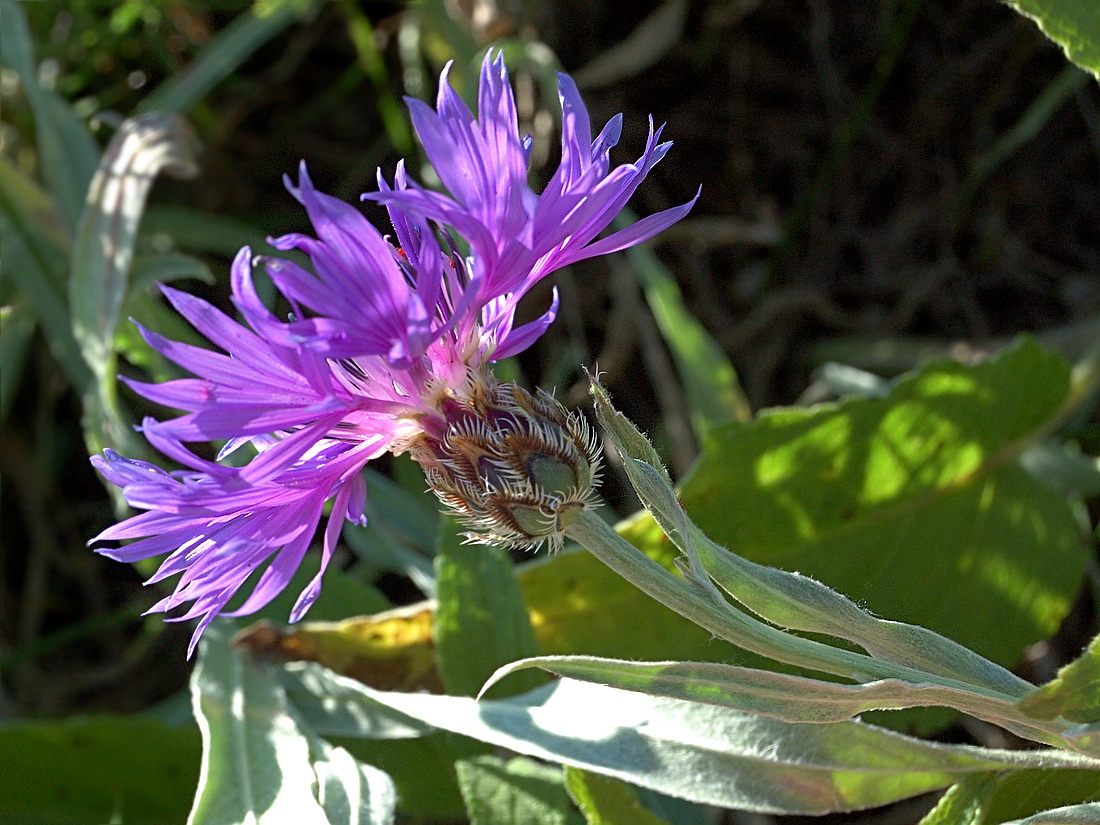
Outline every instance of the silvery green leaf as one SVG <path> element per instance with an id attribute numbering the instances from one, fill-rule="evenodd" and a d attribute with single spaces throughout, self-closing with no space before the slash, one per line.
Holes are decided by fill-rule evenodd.
<path id="1" fill-rule="evenodd" d="M 697 702 L 679 701 L 563 679 L 515 698 L 478 701 L 464 697 L 380 692 L 334 674 L 326 676 L 329 683 L 339 687 L 342 702 L 358 703 L 367 724 L 357 724 L 346 712 L 318 732 L 331 736 L 370 737 L 377 726 L 369 719 L 383 707 L 426 724 L 524 754 L 622 779 L 644 788 L 700 803 L 774 813 L 822 813 L 871 807 L 950 785 L 967 775 L 1040 765 L 1079 768 L 1094 766 L 1096 761 L 1057 751 L 999 751 L 926 742 L 853 721 L 821 725 L 796 725 Z M 323 725 L 324 695 L 295 695 L 298 710 Z M 320 669 L 313 663 L 297 663 L 285 667 L 287 674 Z"/>
<path id="2" fill-rule="evenodd" d="M 392 783 L 382 772 L 356 763 L 345 751 L 325 744 L 294 714 L 281 684 L 264 665 L 229 647 L 224 621 L 206 629 L 201 645 L 200 660 L 191 681 L 193 708 L 203 739 L 203 758 L 197 794 L 188 825 L 235 825 L 242 822 L 276 825 L 292 821 L 304 825 L 387 825 L 392 822 L 395 802 Z"/>

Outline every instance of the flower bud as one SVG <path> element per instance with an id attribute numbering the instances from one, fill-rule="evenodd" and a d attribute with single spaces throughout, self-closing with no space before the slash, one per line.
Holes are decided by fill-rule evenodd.
<path id="1" fill-rule="evenodd" d="M 551 395 L 540 390 L 534 395 L 513 384 L 500 383 L 490 374 L 484 373 L 473 379 L 471 391 L 462 399 L 449 398 L 442 405 L 447 426 L 437 439 L 423 432 L 408 445 L 413 458 L 422 465 L 431 490 L 471 529 L 470 538 L 507 547 L 537 547 L 548 541 L 552 550 L 561 548 L 564 529 L 581 510 L 595 505 L 594 487 L 599 481 L 600 449 L 592 429 L 581 416 L 566 411 Z"/>

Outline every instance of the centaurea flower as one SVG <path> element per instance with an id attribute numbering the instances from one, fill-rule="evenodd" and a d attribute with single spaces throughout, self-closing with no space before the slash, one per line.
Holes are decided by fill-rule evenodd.
<path id="1" fill-rule="evenodd" d="M 289 619 L 296 622 L 316 600 L 344 520 L 363 523 L 366 491 L 361 469 L 375 457 L 406 452 L 423 465 L 432 489 L 464 518 L 475 538 L 511 545 L 560 544 L 562 528 L 575 512 L 591 505 L 600 452 L 583 419 L 562 409 L 552 398 L 498 382 L 487 368 L 489 361 L 516 354 L 535 341 L 553 319 L 558 301 L 537 321 L 514 327 L 516 303 L 536 282 L 560 266 L 646 240 L 685 214 L 694 200 L 596 241 L 667 147 L 653 130 L 640 161 L 610 170 L 608 151 L 618 139 L 618 117 L 592 142 L 587 114 L 571 80 L 560 76 L 564 118 L 562 163 L 545 191 L 537 196 L 526 183 L 529 148 L 519 137 L 514 101 L 502 58 L 486 58 L 481 72 L 478 117 L 472 115 L 443 77 L 437 111 L 410 100 L 415 128 L 451 197 L 419 188 L 399 166 L 394 183 L 369 197 L 387 205 L 395 243 L 382 236 L 354 207 L 315 190 L 303 164 L 297 185 L 286 184 L 308 213 L 317 237 L 293 233 L 270 241 L 277 249 L 305 252 L 314 272 L 282 258 L 258 259 L 293 311 L 288 321 L 280 320 L 260 301 L 252 281 L 252 251 L 242 248 L 231 266 L 232 298 L 244 325 L 196 297 L 164 286 L 169 303 L 223 353 L 171 341 L 142 328 L 151 347 L 196 376 L 155 384 L 126 381 L 139 395 L 186 413 L 165 421 L 145 420 L 141 429 L 154 447 L 188 469 L 172 472 L 107 451 L 91 461 L 142 513 L 103 531 L 93 542 L 137 539 L 121 547 L 99 547 L 98 552 L 123 562 L 169 554 L 150 582 L 181 574 L 174 591 L 149 611 L 165 611 L 191 603 L 179 620 L 199 618 L 190 651 L 215 615 L 249 615 L 283 591 L 315 536 L 326 502 L 333 501 L 323 539 L 321 570 L 300 595 Z M 216 462 L 199 458 L 185 443 L 226 440 Z M 257 453 L 242 467 L 225 466 L 219 460 L 248 443 Z M 226 606 L 253 574 L 262 569 L 250 595 L 231 613 Z M 459 252 L 456 236 L 468 244 L 469 255 Z"/>

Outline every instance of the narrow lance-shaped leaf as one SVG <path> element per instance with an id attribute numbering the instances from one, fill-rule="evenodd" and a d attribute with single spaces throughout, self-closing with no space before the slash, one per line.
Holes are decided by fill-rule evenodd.
<path id="1" fill-rule="evenodd" d="M 0 53 L 4 63 L 18 73 L 29 104 L 34 114 L 38 165 L 55 201 L 67 236 L 73 232 L 81 213 L 86 191 L 94 173 L 99 153 L 98 148 L 88 128 L 76 115 L 69 103 L 57 94 L 39 85 L 33 50 L 33 44 L 23 11 L 18 3 L 4 0 L 0 4 L 0 16 L 4 21 L 0 28 Z"/>
<path id="2" fill-rule="evenodd" d="M 70 279 L 70 303 L 72 307 L 74 332 L 90 367 L 99 374 L 111 367 L 114 333 L 127 292 L 135 241 L 146 198 L 156 176 L 163 171 L 180 178 L 194 177 L 199 172 L 195 156 L 195 137 L 188 123 L 175 116 L 155 114 L 125 120 L 109 145 L 88 191 L 86 205 L 75 238 Z"/>
<path id="3" fill-rule="evenodd" d="M 635 246 L 625 252 L 637 273 L 650 308 L 676 364 L 691 412 L 693 429 L 700 440 L 714 427 L 731 420 L 747 421 L 752 417 L 751 409 L 742 389 L 735 369 L 721 348 L 702 325 L 685 308 L 680 291 L 672 275 L 646 246 Z M 626 210 L 615 225 L 624 226 L 637 220 L 634 215 Z"/>
<path id="4" fill-rule="evenodd" d="M 60 220 L 56 209 L 45 192 L 35 183 L 22 175 L 5 158 L 0 158 L 0 244 L 3 250 L 3 274 L 25 297 L 42 327 L 51 353 L 61 366 L 73 387 L 82 392 L 92 381 L 92 373 L 82 356 L 72 331 L 66 297 L 63 286 L 69 251 L 67 238 L 59 226 Z"/>
<path id="5" fill-rule="evenodd" d="M 321 688 L 326 683 L 347 702 L 357 703 L 368 718 L 381 706 L 408 717 L 520 753 L 616 777 L 645 788 L 696 802 L 773 813 L 825 813 L 870 807 L 947 786 L 967 775 L 1039 766 L 1084 770 L 1095 769 L 1097 761 L 1059 751 L 1005 751 L 931 743 L 855 722 L 820 725 L 795 725 L 700 703 L 678 701 L 564 679 L 516 698 L 477 701 L 463 697 L 378 692 L 307 663 L 287 665 L 288 674 L 311 669 Z M 371 722 L 360 727 L 347 712 L 325 724 L 325 688 L 318 694 L 294 694 L 297 707 L 316 721 L 322 735 L 370 736 Z"/>
<path id="6" fill-rule="evenodd" d="M 105 446 L 116 446 L 132 456 L 143 452 L 118 408 L 115 374 L 116 370 L 115 335 L 120 313 L 127 296 L 135 243 L 145 201 L 155 177 L 163 170 L 179 178 L 193 177 L 199 171 L 195 158 L 195 138 L 189 124 L 176 116 L 157 114 L 135 117 L 124 122 L 109 145 L 88 191 L 87 203 L 77 229 L 71 259 L 69 304 L 71 308 L 73 332 L 86 362 L 95 376 L 95 390 L 86 396 L 86 440 L 90 452 L 97 452 Z"/>
<path id="7" fill-rule="evenodd" d="M 204 48 L 184 71 L 173 75 L 145 98 L 138 109 L 143 112 L 170 112 L 185 113 L 262 46 L 312 9 L 314 4 L 308 0 L 281 0 L 281 2 L 256 4 L 211 38 Z"/>
<path id="8" fill-rule="evenodd" d="M 897 679 L 884 679 L 856 685 L 840 684 L 806 677 L 718 663 L 686 662 L 631 662 L 579 656 L 538 657 L 512 663 L 496 672 L 487 686 L 518 670 L 535 667 L 566 677 L 672 698 L 704 702 L 794 723 L 828 723 L 848 720 L 870 710 L 893 710 L 914 707 L 940 706 L 953 708 L 1003 727 L 1023 737 L 1057 746 L 1066 746 L 1065 740 L 1056 734 L 1058 727 L 1028 720 L 1009 700 L 993 698 L 958 688 L 926 683 L 915 684 Z"/>

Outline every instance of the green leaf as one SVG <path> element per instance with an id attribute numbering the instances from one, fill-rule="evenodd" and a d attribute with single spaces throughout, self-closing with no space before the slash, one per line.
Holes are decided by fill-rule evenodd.
<path id="1" fill-rule="evenodd" d="M 4 0 L 0 5 L 4 22 L 0 29 L 0 52 L 4 62 L 19 74 L 26 96 L 34 115 L 39 167 L 55 201 L 67 233 L 73 232 L 84 205 L 85 195 L 99 159 L 99 150 L 86 125 L 76 116 L 68 102 L 56 94 L 39 86 L 33 51 L 33 45 L 24 14 L 19 4 Z"/>
<path id="2" fill-rule="evenodd" d="M 5 158 L 0 158 L 0 243 L 3 249 L 3 272 L 6 286 L 11 283 L 25 296 L 42 327 L 52 354 L 64 370 L 70 382 L 79 392 L 91 382 L 91 371 L 83 359 L 73 334 L 63 287 L 68 256 L 68 242 L 58 226 L 58 214 L 46 195 L 35 183 L 25 178 Z"/>
<path id="3" fill-rule="evenodd" d="M 538 654 L 538 647 L 510 558 L 502 547 L 462 544 L 462 534 L 452 518 L 443 518 L 436 562 L 438 592 L 433 631 L 438 667 L 448 694 L 474 696 L 495 670 L 508 662 Z M 543 683 L 544 677 L 540 674 L 534 678 L 518 679 L 508 684 L 507 691 L 494 691 L 495 696 L 524 692 Z"/>
<path id="4" fill-rule="evenodd" d="M 459 783 L 466 806 L 471 825 L 498 825 L 505 822 L 511 825 L 570 825 L 582 822 L 571 805 L 562 783 L 561 770 L 551 768 L 521 757 L 506 761 L 494 756 L 483 756 L 459 761 L 456 765 Z"/>
<path id="5" fill-rule="evenodd" d="M 199 774 L 200 740 L 195 727 L 173 727 L 145 716 L 102 716 L 56 721 L 19 722 L 0 727 L 0 761 L 5 767 L 0 773 L 0 820 L 11 825 L 76 825 L 112 821 L 116 816 L 129 825 L 170 825 L 184 822 Z"/>
<path id="6" fill-rule="evenodd" d="M 745 421 L 751 419 L 751 410 L 733 366 L 721 348 L 684 306 L 681 293 L 672 275 L 646 246 L 638 245 L 627 250 L 626 254 L 638 273 L 648 303 L 664 339 L 675 361 L 689 407 L 696 436 L 701 439 L 712 429 L 731 420 Z M 621 221 L 633 223 L 632 216 L 625 212 Z"/>
<path id="7" fill-rule="evenodd" d="M 582 811 L 589 825 L 669 825 L 666 821 L 656 816 L 641 803 L 634 788 L 622 781 L 568 766 L 564 770 L 566 788 L 570 796 Z"/>
<path id="8" fill-rule="evenodd" d="M 313 665 L 305 668 L 281 668 L 278 674 L 297 715 L 311 728 L 327 735 L 361 759 L 384 770 L 393 778 L 398 794 L 400 811 L 410 815 L 457 819 L 464 809 L 454 769 L 455 760 L 486 753 L 490 750 L 482 743 L 448 733 L 433 732 L 428 725 L 363 697 L 359 682 L 341 678 L 326 668 Z"/>
<path id="9" fill-rule="evenodd" d="M 919 825 L 984 825 L 987 806 L 999 779 L 998 775 L 973 775 L 954 785 L 944 794 L 932 811 L 920 820 Z"/>
<path id="10" fill-rule="evenodd" d="M 957 709 L 1038 741 L 1061 745 L 1061 741 L 1029 722 L 1009 701 L 993 698 L 963 689 L 889 678 L 853 685 L 730 665 L 679 661 L 646 663 L 573 656 L 535 658 L 513 662 L 493 674 L 490 685 L 506 675 L 535 666 L 561 676 L 649 694 L 685 700 L 698 701 L 794 723 L 827 723 L 848 720 L 870 710 L 939 706 Z"/>
<path id="11" fill-rule="evenodd" d="M 1037 719 L 1050 719 L 1060 715 L 1073 722 L 1086 723 L 1100 722 L 1100 636 L 1096 636 L 1091 642 L 1083 655 L 1061 668 L 1056 678 L 1022 700 L 1018 705 L 1021 711 Z"/>
<path id="12" fill-rule="evenodd" d="M 1060 45 L 1070 60 L 1100 79 L 1100 15 L 1093 0 L 1007 0 L 1008 4 L 1024 15 L 1032 19 L 1047 36 Z"/>
<path id="13" fill-rule="evenodd" d="M 1086 802 L 1100 801 L 1100 770 L 1040 770 L 1028 769 L 1005 774 L 1000 777 L 986 806 L 982 825 L 998 825 L 1003 822 L 1031 816 L 1051 808 Z"/>
<path id="14" fill-rule="evenodd" d="M 141 226 L 141 236 L 197 253 L 220 255 L 231 258 L 244 246 L 250 246 L 255 254 L 268 251 L 267 236 L 262 230 L 236 219 L 181 206 L 164 204 L 151 204 L 144 214 Z"/>
<path id="15" fill-rule="evenodd" d="M 682 503 L 700 528 L 716 542 L 753 561 L 803 573 L 843 593 L 876 614 L 932 629 L 1003 665 L 1013 665 L 1027 646 L 1052 634 L 1067 613 L 1082 576 L 1085 559 L 1078 524 L 1070 505 L 1014 462 L 1020 451 L 1047 429 L 1066 403 L 1070 374 L 1063 360 L 1025 339 L 994 360 L 972 367 L 950 362 L 935 364 L 897 382 L 885 398 L 852 400 L 805 410 L 779 410 L 717 430 L 681 488 Z M 664 540 L 644 519 L 625 535 L 645 550 Z"/>
<path id="16" fill-rule="evenodd" d="M 142 290 L 152 288 L 157 284 L 182 279 L 195 279 L 208 284 L 215 284 L 215 278 L 208 265 L 203 261 L 191 255 L 173 252 L 168 253 L 138 254 L 134 256 L 131 274 L 131 290 Z"/>
<path id="17" fill-rule="evenodd" d="M 379 704 L 398 714 L 520 753 L 588 770 L 694 802 L 772 813 L 822 813 L 871 807 L 953 784 L 966 775 L 1038 766 L 1095 769 L 1097 761 L 1058 751 L 1001 751 L 930 743 L 852 721 L 822 725 L 795 725 L 700 703 L 678 701 L 562 679 L 517 698 L 477 701 L 463 697 L 378 692 L 332 673 L 323 678 L 337 687 L 343 703 L 358 701 L 362 724 L 346 712 L 325 722 L 323 696 L 295 696 L 295 700 L 325 735 L 370 736 Z M 288 674 L 319 669 L 312 663 L 286 665 Z"/>
<path id="18" fill-rule="evenodd" d="M 227 622 L 223 621 L 206 629 L 201 646 L 200 660 L 191 679 L 193 707 L 204 742 L 202 769 L 189 825 L 213 825 L 245 822 L 276 823 L 291 821 L 305 825 L 336 823 L 391 823 L 395 799 L 392 781 L 379 771 L 349 761 L 351 757 L 319 741 L 313 732 L 292 714 L 283 687 L 266 669 L 228 646 L 226 638 Z"/>
<path id="19" fill-rule="evenodd" d="M 398 794 L 398 811 L 409 817 L 429 818 L 433 820 L 461 821 L 465 819 L 465 807 L 458 784 L 455 765 L 459 760 L 490 753 L 490 747 L 474 740 L 448 733 L 435 733 L 415 739 L 370 740 L 336 737 L 332 739 L 360 759 L 383 770 L 393 779 Z"/>
<path id="20" fill-rule="evenodd" d="M 185 70 L 171 76 L 144 99 L 139 107 L 140 112 L 186 112 L 196 105 L 206 94 L 232 73 L 258 49 L 312 9 L 314 4 L 308 0 L 279 0 L 279 2 L 256 3 L 253 8 L 240 15 L 211 38 L 200 53 Z"/>
<path id="21" fill-rule="evenodd" d="M 1049 810 L 1024 818 L 1005 823 L 1003 825 L 1100 825 L 1100 804 L 1086 803 L 1087 804 L 1071 805 Z"/>
<path id="22" fill-rule="evenodd" d="M 113 365 L 113 342 L 120 311 L 128 291 L 130 271 L 138 229 L 146 198 L 156 176 L 163 170 L 181 179 L 197 175 L 196 139 L 188 123 L 175 116 L 147 115 L 125 121 L 109 144 L 88 193 L 88 201 L 77 230 L 73 248 L 69 299 L 72 309 L 74 333 L 91 368 L 99 374 Z"/>
<path id="23" fill-rule="evenodd" d="M 84 359 L 95 377 L 94 385 L 84 394 L 85 438 L 89 452 L 94 453 L 109 445 L 130 456 L 142 456 L 146 447 L 133 436 L 132 429 L 119 404 L 117 394 L 115 335 L 122 307 L 129 292 L 129 278 L 138 229 L 146 198 L 156 175 L 163 171 L 180 178 L 193 177 L 197 172 L 195 137 L 189 125 L 177 116 L 157 114 L 127 119 L 110 142 L 88 191 L 87 203 L 74 236 L 69 283 L 69 302 L 73 332 Z"/>

